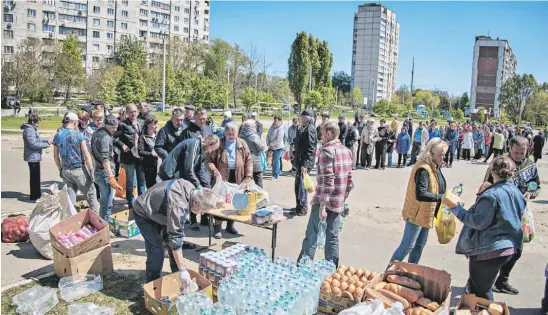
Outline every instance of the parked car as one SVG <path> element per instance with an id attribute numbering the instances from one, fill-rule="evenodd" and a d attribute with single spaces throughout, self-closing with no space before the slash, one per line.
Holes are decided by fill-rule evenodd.
<path id="1" fill-rule="evenodd" d="M 2 98 L 1 108 L 4 109 L 11 109 L 15 108 L 16 104 L 19 103 L 19 99 L 17 97 L 13 96 L 6 96 Z"/>
<path id="2" fill-rule="evenodd" d="M 156 108 L 157 113 L 158 112 L 162 112 L 163 111 L 162 106 L 162 102 L 152 102 L 151 105 L 152 108 Z M 171 106 L 169 104 L 165 104 L 165 105 L 164 109 L 167 110 L 171 109 Z"/>

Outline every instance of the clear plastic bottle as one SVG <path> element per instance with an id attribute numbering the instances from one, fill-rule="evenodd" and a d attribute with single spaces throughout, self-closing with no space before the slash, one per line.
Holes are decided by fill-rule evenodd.
<path id="1" fill-rule="evenodd" d="M 318 225 L 317 244 L 317 249 L 321 249 L 319 250 L 325 249 L 326 237 L 326 233 L 327 223 L 325 220 L 321 220 Z"/>
<path id="2" fill-rule="evenodd" d="M 463 191 L 463 187 L 462 183 L 458 185 L 453 188 L 452 193 L 458 196 L 462 196 L 461 195 Z"/>

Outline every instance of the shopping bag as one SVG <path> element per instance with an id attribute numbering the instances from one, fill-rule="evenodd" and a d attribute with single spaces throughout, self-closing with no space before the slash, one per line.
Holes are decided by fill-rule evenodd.
<path id="1" fill-rule="evenodd" d="M 456 220 L 454 215 L 449 211 L 447 207 L 442 205 L 442 208 L 438 211 L 437 215 L 434 220 L 434 224 L 438 238 L 439 244 L 446 244 L 450 242 L 455 235 L 456 231 Z"/>
<path id="2" fill-rule="evenodd" d="M 118 182 L 119 186 L 123 187 L 122 188 L 121 190 L 116 190 L 115 195 L 117 197 L 124 199 L 126 199 L 126 183 L 127 177 L 125 169 L 126 168 L 120 167 L 119 171 Z M 137 197 L 137 190 L 135 186 L 134 185 L 133 192 L 133 196 Z"/>
<path id="3" fill-rule="evenodd" d="M 289 150 L 286 150 L 283 154 L 283 158 L 284 160 L 289 161 L 290 159 L 290 154 Z"/>
<path id="4" fill-rule="evenodd" d="M 316 186 L 312 180 L 310 176 L 307 172 L 302 173 L 303 181 L 306 192 L 311 193 L 315 192 Z"/>
<path id="5" fill-rule="evenodd" d="M 234 195 L 238 190 L 239 189 L 239 185 L 230 183 L 225 181 L 224 182 L 222 178 L 219 174 L 215 180 L 215 184 L 212 188 L 212 191 L 225 199 L 225 203 L 229 204 L 232 203 L 232 199 Z"/>
<path id="6" fill-rule="evenodd" d="M 269 149 L 266 154 L 267 166 L 272 166 L 273 152 L 273 151 Z"/>
<path id="7" fill-rule="evenodd" d="M 532 241 L 535 237 L 535 233 L 534 218 L 533 213 L 530 209 L 529 207 L 526 207 L 522 216 L 521 220 L 521 224 L 523 235 L 523 239 L 524 243 L 528 243 Z"/>
<path id="8" fill-rule="evenodd" d="M 267 160 L 265 152 L 260 152 L 261 163 L 262 169 L 262 173 L 266 172 L 267 168 Z"/>

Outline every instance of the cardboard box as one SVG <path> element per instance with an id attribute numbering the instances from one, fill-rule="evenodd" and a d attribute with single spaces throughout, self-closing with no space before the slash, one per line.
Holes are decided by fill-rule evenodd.
<path id="1" fill-rule="evenodd" d="M 65 256 L 54 248 L 53 249 L 53 253 L 54 269 L 57 276 L 61 278 L 67 276 L 91 274 L 99 274 L 105 276 L 113 272 L 113 264 L 111 247 L 110 244 L 78 256 L 70 258 Z"/>
<path id="2" fill-rule="evenodd" d="M 110 239 L 108 225 L 105 221 L 91 210 L 88 209 L 80 212 L 64 220 L 50 228 L 50 240 L 53 248 L 58 250 L 63 256 L 72 258 L 104 246 L 110 244 Z M 68 249 L 57 241 L 57 237 L 62 233 L 71 232 L 69 231 L 75 232 L 87 224 L 89 224 L 100 230 L 96 234 Z"/>
<path id="3" fill-rule="evenodd" d="M 149 282 L 144 285 L 144 296 L 146 309 L 153 314 L 167 315 L 168 314 L 177 314 L 176 305 L 175 307 L 177 297 L 181 295 L 181 281 L 179 271 L 165 276 L 156 280 Z M 213 291 L 211 282 L 193 270 L 188 270 L 192 279 L 194 278 L 200 289 L 200 292 L 208 296 L 213 300 Z M 167 304 L 162 302 L 161 297 L 166 296 L 171 300 L 171 307 L 169 310 Z"/>
<path id="4" fill-rule="evenodd" d="M 494 303 L 502 306 L 504 311 L 503 315 L 511 315 L 507 305 L 503 302 L 493 302 L 486 299 L 481 298 L 477 297 L 473 294 L 463 294 L 461 299 L 456 309 L 455 308 L 456 313 L 460 311 L 465 311 L 469 310 L 469 314 L 475 315 L 479 314 L 483 310 L 487 310 L 490 304 Z"/>
<path id="5" fill-rule="evenodd" d="M 320 292 L 318 310 L 323 313 L 328 314 L 336 314 L 355 305 L 357 302 L 348 298 L 337 296 L 331 293 L 328 293 L 321 291 Z"/>
<path id="6" fill-rule="evenodd" d="M 109 225 L 110 229 L 114 234 L 119 235 L 123 237 L 130 238 L 141 234 L 139 228 L 135 222 L 133 218 L 133 213 L 130 209 L 114 214 L 109 217 Z"/>
<path id="7" fill-rule="evenodd" d="M 449 311 L 451 299 L 451 275 L 445 271 L 419 265 L 402 262 L 396 262 L 384 273 L 380 274 L 371 280 L 366 287 L 371 288 L 378 283 L 385 280 L 388 275 L 394 275 L 406 276 L 420 282 L 425 297 L 440 304 L 440 308 L 432 313 L 434 315 L 449 314 Z"/>

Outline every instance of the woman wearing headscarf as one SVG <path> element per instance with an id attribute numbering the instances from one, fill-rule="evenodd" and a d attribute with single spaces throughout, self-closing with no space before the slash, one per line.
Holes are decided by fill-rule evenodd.
<path id="1" fill-rule="evenodd" d="M 401 131 L 397 138 L 396 145 L 396 150 L 398 154 L 398 168 L 402 168 L 406 166 L 407 156 L 408 153 L 411 146 L 411 139 L 406 127 L 402 127 Z M 403 160 L 403 165 L 402 162 L 402 158 Z"/>
<path id="2" fill-rule="evenodd" d="M 240 132 L 239 137 L 246 142 L 250 152 L 253 158 L 253 178 L 255 183 L 262 188 L 263 187 L 262 178 L 262 174 L 266 165 L 264 163 L 266 159 L 264 151 L 266 149 L 264 144 L 257 132 L 257 128 L 256 121 L 249 116 L 245 120 L 240 127 Z"/>

